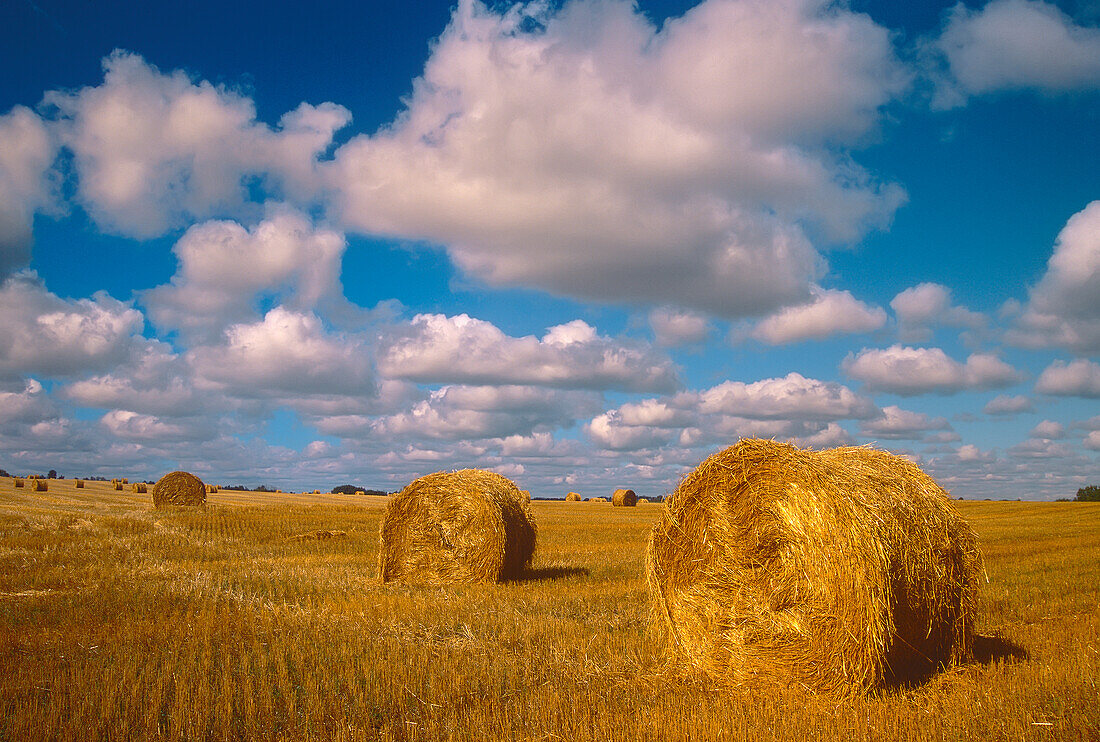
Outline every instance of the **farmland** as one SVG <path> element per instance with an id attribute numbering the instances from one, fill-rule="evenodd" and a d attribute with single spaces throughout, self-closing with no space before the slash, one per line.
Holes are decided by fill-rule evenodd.
<path id="1" fill-rule="evenodd" d="M 643 573 L 646 538 L 661 505 L 615 508 L 608 503 L 534 502 L 540 537 L 533 566 L 519 581 L 438 589 L 377 584 L 378 529 L 385 497 L 223 492 L 209 494 L 206 509 L 153 510 L 149 495 L 115 491 L 104 481 L 76 490 L 71 480 L 51 480 L 46 493 L 0 481 L 0 739 L 358 740 L 881 739 L 1099 740 L 1100 730 L 1100 503 L 958 502 L 982 540 L 987 577 L 979 624 L 981 661 L 946 671 L 920 686 L 888 689 L 850 702 L 790 693 L 762 695 L 704 686 L 668 672 L 648 631 L 648 605 Z M 311 538 L 320 531 L 343 531 L 334 538 Z"/>

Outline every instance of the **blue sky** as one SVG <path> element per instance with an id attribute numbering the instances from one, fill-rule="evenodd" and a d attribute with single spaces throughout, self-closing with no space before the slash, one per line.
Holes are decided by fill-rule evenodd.
<path id="1" fill-rule="evenodd" d="M 497 469 L 539 496 L 594 495 L 622 486 L 659 496 L 708 454 L 751 434 L 818 447 L 869 443 L 910 456 L 957 496 L 1054 499 L 1097 480 L 1100 415 L 1100 4 L 997 0 L 983 4 L 719 0 L 668 2 L 338 4 L 86 3 L 15 0 L 0 15 L 0 270 L 0 466 L 8 470 L 153 477 L 179 466 L 214 481 L 310 489 L 350 482 L 391 490 L 430 471 L 471 466 Z"/>

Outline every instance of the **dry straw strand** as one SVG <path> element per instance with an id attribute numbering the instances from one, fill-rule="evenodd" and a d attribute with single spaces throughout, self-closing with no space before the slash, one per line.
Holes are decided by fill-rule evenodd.
<path id="1" fill-rule="evenodd" d="M 197 506 L 204 505 L 206 500 L 206 489 L 204 483 L 197 477 L 187 472 L 181 471 L 175 471 L 164 475 L 153 487 L 152 496 L 155 507 L 160 508 L 174 506 Z"/>
<path id="2" fill-rule="evenodd" d="M 616 489 L 613 494 L 612 499 L 613 506 L 620 507 L 634 507 L 637 503 L 637 497 L 635 492 L 630 489 Z"/>
<path id="3" fill-rule="evenodd" d="M 981 560 L 975 533 L 954 511 L 948 495 L 924 472 L 904 458 L 862 446 L 815 451 L 767 440 L 747 439 L 708 458 L 682 480 L 651 533 L 646 568 L 653 617 L 675 660 L 687 669 L 721 683 L 798 687 L 839 695 L 857 694 L 886 683 L 921 678 L 941 666 L 967 659 L 971 651 Z"/>
<path id="4" fill-rule="evenodd" d="M 530 563 L 535 550 L 537 531 L 529 500 L 510 479 L 494 472 L 468 469 L 452 472 L 439 472 L 417 478 L 389 500 L 380 529 L 379 576 L 381 581 L 429 584 L 488 582 L 518 577 Z"/>

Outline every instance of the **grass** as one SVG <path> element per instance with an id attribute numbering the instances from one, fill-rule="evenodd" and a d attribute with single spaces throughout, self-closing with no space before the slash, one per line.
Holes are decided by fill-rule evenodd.
<path id="1" fill-rule="evenodd" d="M 646 536 L 661 507 L 613 508 L 610 504 L 534 502 L 541 537 L 533 567 L 521 581 L 441 589 L 378 585 L 375 579 L 378 529 L 385 497 L 242 493 L 210 493 L 206 509 L 153 511 L 150 496 L 112 490 L 109 483 L 51 481 L 49 493 L 34 493 L 0 478 L 0 740 L 72 739 L 285 740 L 564 740 L 857 739 L 1100 740 L 1100 503 L 958 503 L 982 538 L 988 577 L 980 629 L 1001 638 L 984 644 L 985 661 L 941 673 L 922 686 L 887 691 L 848 703 L 795 695 L 757 696 L 702 686 L 664 673 L 659 650 L 647 636 L 647 599 L 642 575 Z M 292 541 L 289 537 L 319 530 L 346 530 L 344 538 Z"/>

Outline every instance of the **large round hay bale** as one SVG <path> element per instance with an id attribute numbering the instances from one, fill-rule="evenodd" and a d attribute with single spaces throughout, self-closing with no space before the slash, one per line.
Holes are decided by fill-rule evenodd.
<path id="1" fill-rule="evenodd" d="M 939 665 L 965 659 L 970 653 L 981 561 L 975 533 L 954 511 L 947 494 L 926 474 L 906 459 L 870 448 L 852 447 L 816 452 L 770 441 L 749 439 L 708 458 L 681 482 L 651 533 L 647 554 L 647 579 L 654 616 L 674 657 L 690 670 L 721 683 L 757 683 L 848 695 L 885 683 L 924 677 Z"/>
<path id="2" fill-rule="evenodd" d="M 195 506 L 204 505 L 206 500 L 206 489 L 204 483 L 197 477 L 187 472 L 181 471 L 174 471 L 163 476 L 153 487 L 152 496 L 155 507 L 159 508 L 171 506 Z"/>
<path id="3" fill-rule="evenodd" d="M 565 501 L 570 502 L 578 502 L 583 500 L 582 496 L 578 493 L 574 492 L 570 492 L 565 496 Z"/>
<path id="4" fill-rule="evenodd" d="M 614 491 L 612 498 L 612 505 L 618 507 L 634 507 L 637 503 L 637 497 L 635 492 L 630 489 L 618 489 Z"/>
<path id="5" fill-rule="evenodd" d="M 517 577 L 530 562 L 535 549 L 537 531 L 528 500 L 514 483 L 499 474 L 482 470 L 469 469 L 430 474 L 413 481 L 389 500 L 380 529 L 379 574 L 381 581 L 427 584 L 465 583 L 492 581 Z"/>
<path id="6" fill-rule="evenodd" d="M 40 492 L 48 491 L 48 487 L 47 480 L 39 478 L 35 478 L 33 481 L 33 491 Z"/>
<path id="7" fill-rule="evenodd" d="M 23 479 L 16 476 L 13 480 L 13 486 L 16 488 L 22 488 L 26 486 Z"/>

